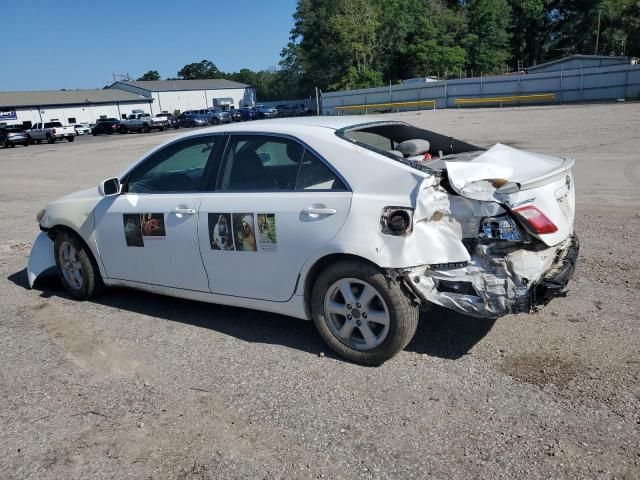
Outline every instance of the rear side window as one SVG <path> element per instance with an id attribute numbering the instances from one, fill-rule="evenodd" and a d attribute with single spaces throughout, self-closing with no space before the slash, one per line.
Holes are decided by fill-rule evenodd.
<path id="1" fill-rule="evenodd" d="M 345 185 L 329 167 L 317 157 L 308 150 L 305 150 L 296 185 L 296 190 L 318 190 L 341 191 L 347 190 Z"/>
<path id="2" fill-rule="evenodd" d="M 332 170 L 320 159 L 296 141 L 290 139 L 270 136 L 232 136 L 224 155 L 217 190 L 222 191 L 242 191 L 313 190 L 342 191 L 347 190 L 346 186 Z"/>

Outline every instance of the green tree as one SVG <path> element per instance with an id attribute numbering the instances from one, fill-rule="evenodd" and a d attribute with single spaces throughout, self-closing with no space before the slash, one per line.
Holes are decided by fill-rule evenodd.
<path id="1" fill-rule="evenodd" d="M 509 42 L 510 36 L 508 30 L 511 23 L 510 8 L 506 0 L 469 0 L 467 4 L 468 28 L 469 35 L 467 39 L 468 67 L 475 73 L 493 74 L 501 72 L 504 67 L 508 65 L 511 55 L 509 48 Z"/>
<path id="2" fill-rule="evenodd" d="M 208 60 L 202 60 L 201 62 L 186 64 L 178 73 L 178 77 L 185 80 L 204 79 L 220 78 L 224 76 L 224 74 L 218 70 L 215 64 Z"/>
<path id="3" fill-rule="evenodd" d="M 154 70 L 149 70 L 136 80 L 139 81 L 156 81 L 161 79 L 160 75 L 158 71 Z"/>
<path id="4" fill-rule="evenodd" d="M 511 65 L 513 69 L 517 66 L 518 61 L 522 61 L 524 67 L 532 66 L 546 59 L 549 55 L 551 30 L 552 26 L 550 13 L 551 0 L 509 0 L 512 13 L 512 21 L 510 29 L 511 40 L 510 44 L 512 60 Z"/>

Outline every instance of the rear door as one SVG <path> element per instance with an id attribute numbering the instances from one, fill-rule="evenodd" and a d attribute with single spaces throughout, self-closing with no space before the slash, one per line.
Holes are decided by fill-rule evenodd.
<path id="1" fill-rule="evenodd" d="M 351 193 L 346 184 L 328 164 L 295 139 L 280 136 L 239 134 L 231 135 L 221 159 L 215 191 L 204 196 L 200 209 L 198 234 L 202 256 L 208 276 L 212 293 L 284 302 L 293 295 L 300 272 L 305 262 L 314 252 L 327 244 L 339 231 L 347 218 L 351 201 Z"/>
<path id="2" fill-rule="evenodd" d="M 218 143 L 219 136 L 204 135 L 177 141 L 158 151 L 134 168 L 124 181 L 123 193 L 117 196 L 105 198 L 95 210 L 96 241 L 104 267 L 109 278 L 197 291 L 209 292 L 209 286 L 199 250 L 198 239 L 198 215 L 202 197 L 202 190 L 207 170 Z"/>

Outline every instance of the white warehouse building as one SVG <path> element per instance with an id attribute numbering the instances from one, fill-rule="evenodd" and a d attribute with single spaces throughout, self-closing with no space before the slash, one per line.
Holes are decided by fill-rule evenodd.
<path id="1" fill-rule="evenodd" d="M 113 83 L 107 89 L 117 89 L 133 93 L 153 100 L 152 106 L 153 114 L 164 112 L 174 113 L 191 110 L 215 107 L 227 110 L 247 106 L 254 106 L 256 101 L 256 93 L 254 87 L 244 84 L 224 79 L 205 79 L 203 80 L 171 80 L 149 81 L 121 81 Z"/>
<path id="2" fill-rule="evenodd" d="M 151 113 L 152 99 L 134 93 L 118 90 L 97 89 L 93 90 L 30 91 L 16 92 L 0 92 L 0 123 L 30 125 L 39 122 L 59 121 L 64 124 L 93 123 L 100 118 L 121 118 L 136 109 Z"/>

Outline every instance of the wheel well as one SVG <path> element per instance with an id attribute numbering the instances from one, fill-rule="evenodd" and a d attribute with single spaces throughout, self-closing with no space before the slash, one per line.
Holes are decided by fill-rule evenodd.
<path id="1" fill-rule="evenodd" d="M 330 265 L 343 261 L 359 261 L 374 266 L 375 268 L 379 268 L 377 265 L 366 258 L 351 254 L 335 253 L 337 254 L 331 254 L 321 258 L 314 264 L 308 272 L 304 281 L 304 292 L 303 290 L 305 309 L 308 316 L 311 319 L 310 303 L 311 305 L 311 295 L 316 279 L 321 272 Z"/>
<path id="2" fill-rule="evenodd" d="M 76 238 L 82 243 L 86 250 L 89 254 L 92 261 L 97 272 L 100 272 L 100 270 L 96 259 L 91 249 L 81 235 L 71 228 L 64 225 L 57 225 L 47 230 L 47 235 L 55 242 L 57 234 L 64 231 L 72 235 Z"/>

